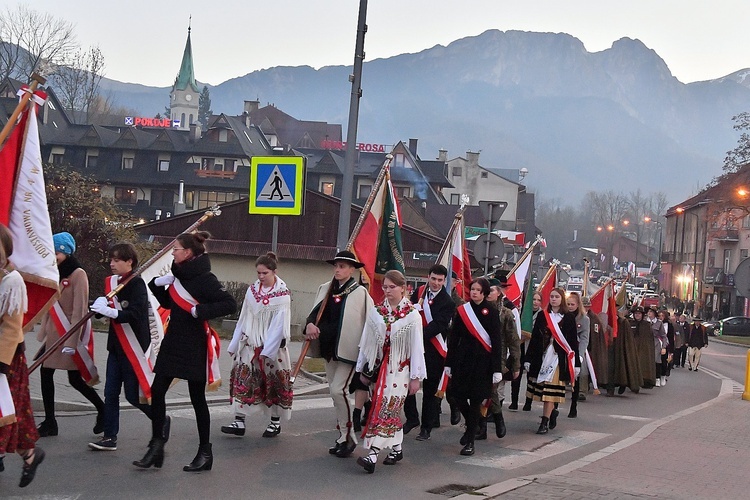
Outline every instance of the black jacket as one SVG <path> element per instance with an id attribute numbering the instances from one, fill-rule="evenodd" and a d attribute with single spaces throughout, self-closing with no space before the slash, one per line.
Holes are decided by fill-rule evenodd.
<path id="1" fill-rule="evenodd" d="M 537 315 L 533 328 L 532 334 L 526 354 L 525 361 L 530 363 L 528 377 L 534 377 L 538 376 L 543 360 L 544 352 L 551 339 L 552 335 L 547 323 L 546 316 L 541 313 Z M 569 312 L 564 314 L 559 324 L 562 333 L 575 354 L 575 366 L 580 367 L 581 365 L 578 350 L 577 325 L 574 313 Z M 572 380 L 569 370 L 565 350 L 556 342 L 554 342 L 554 347 L 558 357 L 559 380 L 567 382 Z"/>
<path id="2" fill-rule="evenodd" d="M 124 352 L 114 329 L 113 323 L 126 323 L 130 325 L 140 345 L 145 352 L 150 342 L 150 335 L 148 313 L 148 297 L 145 283 L 141 277 L 137 276 L 128 282 L 116 296 L 122 308 L 118 313 L 117 318 L 110 320 L 107 343 L 107 350 L 110 351 Z"/>
<path id="3" fill-rule="evenodd" d="M 231 314 L 236 311 L 236 301 L 223 287 L 211 270 L 210 260 L 207 254 L 203 254 L 191 260 L 172 266 L 172 274 L 180 281 L 183 286 L 199 303 L 196 308 L 197 318 L 192 317 L 191 313 L 174 304 L 166 287 L 156 286 L 153 280 L 149 283 L 149 287 L 163 308 L 170 309 L 170 318 L 168 328 L 160 348 L 154 370 L 159 375 L 197 381 L 206 381 L 207 345 L 207 337 L 203 321 Z"/>

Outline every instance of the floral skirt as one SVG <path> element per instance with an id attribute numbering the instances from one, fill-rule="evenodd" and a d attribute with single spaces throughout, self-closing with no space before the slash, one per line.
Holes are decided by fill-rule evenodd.
<path id="1" fill-rule="evenodd" d="M 7 376 L 15 408 L 16 422 L 11 424 L 0 427 L 0 455 L 7 453 L 13 453 L 19 450 L 33 449 L 39 437 L 34 419 L 30 398 L 29 387 L 28 368 L 22 343 L 17 350 L 11 363 Z"/>
<path id="2" fill-rule="evenodd" d="M 374 390 L 371 411 L 372 413 L 363 432 L 364 444 L 366 448 L 376 447 L 380 449 L 400 444 L 403 440 L 403 431 L 401 419 L 401 413 L 408 391 L 410 380 L 410 372 L 408 364 L 400 367 L 396 372 L 391 371 L 387 358 L 382 364 Z"/>
<path id="3" fill-rule="evenodd" d="M 286 419 L 290 418 L 293 396 L 292 386 L 290 381 L 291 371 L 291 364 L 287 347 L 280 348 L 275 358 L 267 358 L 262 367 L 260 358 L 261 348 L 252 349 L 246 345 L 235 360 L 230 377 L 230 397 L 234 399 L 237 409 L 241 413 L 255 407 L 261 407 L 270 408 L 276 405 Z"/>

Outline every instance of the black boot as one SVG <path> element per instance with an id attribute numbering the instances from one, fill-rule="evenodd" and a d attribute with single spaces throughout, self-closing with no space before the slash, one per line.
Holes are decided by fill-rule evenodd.
<path id="1" fill-rule="evenodd" d="M 576 418 L 577 416 L 577 405 L 579 397 L 579 395 L 575 393 L 575 388 L 574 391 L 572 395 L 571 406 L 569 411 L 568 418 Z"/>
<path id="2" fill-rule="evenodd" d="M 93 430 L 94 435 L 95 434 L 101 434 L 104 430 L 104 419 L 103 410 L 98 412 Z"/>
<path id="3" fill-rule="evenodd" d="M 46 419 L 38 426 L 37 429 L 40 437 L 57 436 L 58 434 L 58 425 L 55 419 L 50 420 Z"/>
<path id="4" fill-rule="evenodd" d="M 475 440 L 487 440 L 487 417 L 485 416 L 479 418 L 477 429 L 475 435 Z"/>
<path id="5" fill-rule="evenodd" d="M 532 399 L 527 397 L 524 406 L 522 407 L 522 411 L 531 411 L 532 403 Z"/>
<path id="6" fill-rule="evenodd" d="M 539 434 L 544 434 L 548 433 L 549 429 L 548 425 L 549 421 L 549 418 L 543 416 L 539 427 L 536 433 Z"/>
<path id="7" fill-rule="evenodd" d="M 190 472 L 197 472 L 206 470 L 209 471 L 212 469 L 213 458 L 212 451 L 212 446 L 210 442 L 206 444 L 201 444 L 195 457 L 191 463 L 183 467 L 183 471 Z"/>
<path id="8" fill-rule="evenodd" d="M 164 460 L 164 440 L 161 438 L 153 438 L 149 443 L 149 448 L 147 452 L 141 460 L 133 462 L 133 465 L 142 468 L 149 468 L 153 466 L 157 468 L 161 468 Z"/>
<path id="9" fill-rule="evenodd" d="M 352 417 L 353 427 L 354 431 L 358 433 L 362 431 L 362 409 L 354 408 L 352 413 Z"/>
<path id="10" fill-rule="evenodd" d="M 456 405 L 450 405 L 450 421 L 451 425 L 457 425 L 460 423 L 461 417 L 461 413 L 459 407 Z"/>
<path id="11" fill-rule="evenodd" d="M 493 414 L 493 417 L 495 425 L 496 435 L 498 438 L 502 438 L 506 435 L 507 431 L 503 415 L 501 410 L 497 413 Z"/>
<path id="12" fill-rule="evenodd" d="M 549 429 L 553 429 L 556 427 L 557 423 L 557 418 L 559 414 L 559 412 L 556 408 L 554 409 L 553 409 L 549 418 Z"/>

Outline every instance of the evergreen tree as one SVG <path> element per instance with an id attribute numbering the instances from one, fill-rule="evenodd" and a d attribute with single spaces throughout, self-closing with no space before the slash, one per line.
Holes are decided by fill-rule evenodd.
<path id="1" fill-rule="evenodd" d="M 208 126 L 208 121 L 212 114 L 211 105 L 210 92 L 207 86 L 204 85 L 199 98 L 198 120 L 201 126 L 202 130 L 207 130 Z"/>

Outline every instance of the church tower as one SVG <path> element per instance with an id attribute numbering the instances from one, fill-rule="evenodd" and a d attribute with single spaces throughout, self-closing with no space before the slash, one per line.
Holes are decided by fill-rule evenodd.
<path id="1" fill-rule="evenodd" d="M 179 127 L 175 127 L 186 131 L 192 123 L 198 123 L 199 98 L 200 92 L 194 76 L 194 70 L 190 35 L 191 31 L 191 27 L 189 26 L 187 39 L 179 72 L 174 83 L 170 96 L 170 111 L 173 122 L 179 119 Z"/>

